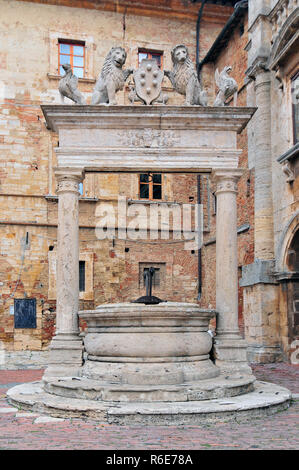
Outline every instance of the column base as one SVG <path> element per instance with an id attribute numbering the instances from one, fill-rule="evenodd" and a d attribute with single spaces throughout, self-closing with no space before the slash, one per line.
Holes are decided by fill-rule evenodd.
<path id="1" fill-rule="evenodd" d="M 76 335 L 66 334 L 59 334 L 53 338 L 50 347 L 50 351 L 48 365 L 47 369 L 45 370 L 44 377 L 59 377 L 63 376 L 66 377 L 78 375 L 79 371 L 82 366 L 83 360 L 83 343 L 81 338 Z"/>
<path id="2" fill-rule="evenodd" d="M 274 346 L 256 345 L 250 344 L 248 346 L 247 355 L 249 363 L 263 363 L 261 364 L 271 363 L 282 362 L 284 359 L 282 350 L 280 346 Z"/>
<path id="3" fill-rule="evenodd" d="M 252 375 L 252 371 L 247 361 L 247 344 L 245 340 L 240 337 L 223 337 L 219 336 L 214 339 L 213 353 L 215 358 L 215 363 L 220 369 L 223 374 L 235 375 L 237 376 L 245 374 L 248 375 Z"/>

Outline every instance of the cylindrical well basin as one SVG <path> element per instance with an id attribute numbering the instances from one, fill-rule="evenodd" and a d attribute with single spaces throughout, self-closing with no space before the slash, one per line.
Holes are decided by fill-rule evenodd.
<path id="1" fill-rule="evenodd" d="M 155 305 L 148 305 L 132 303 L 108 304 L 99 306 L 96 310 L 79 312 L 79 316 L 87 322 L 88 329 L 84 342 L 88 358 L 83 367 L 82 374 L 86 377 L 106 382 L 113 383 L 142 385 L 177 384 L 196 381 L 215 377 L 219 375 L 219 369 L 208 359 L 212 344 L 211 336 L 207 333 L 210 320 L 215 315 L 215 311 L 200 309 L 197 304 L 166 302 Z"/>

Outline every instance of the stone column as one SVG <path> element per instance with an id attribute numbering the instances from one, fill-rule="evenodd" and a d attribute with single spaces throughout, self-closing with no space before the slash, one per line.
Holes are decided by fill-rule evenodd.
<path id="1" fill-rule="evenodd" d="M 238 324 L 238 260 L 237 237 L 237 183 L 243 171 L 242 169 L 222 169 L 213 171 L 213 177 L 216 184 L 217 207 L 216 224 L 216 305 L 217 315 L 215 345 L 214 350 L 216 361 L 216 365 L 226 373 L 251 373 L 251 370 L 247 363 L 246 350 L 247 346 L 244 340 L 240 336 Z"/>
<path id="2" fill-rule="evenodd" d="M 83 174 L 80 169 L 64 168 L 59 168 L 55 170 L 55 175 L 57 180 L 58 208 L 57 258 L 56 295 L 57 299 L 56 312 L 56 334 L 51 343 L 50 350 L 49 366 L 45 372 L 45 376 L 65 376 L 76 375 L 82 364 L 82 356 L 83 350 L 82 341 L 79 337 L 78 316 L 79 288 L 79 210 L 78 202 L 79 194 L 79 184 L 83 178 Z"/>
<path id="3" fill-rule="evenodd" d="M 270 260 L 274 259 L 274 238 L 273 215 L 272 180 L 271 141 L 271 79 L 270 72 L 258 69 L 256 72 L 255 84 L 254 88 L 255 90 L 257 111 L 254 122 L 256 123 L 255 130 L 255 212 L 254 241 L 255 259 Z"/>

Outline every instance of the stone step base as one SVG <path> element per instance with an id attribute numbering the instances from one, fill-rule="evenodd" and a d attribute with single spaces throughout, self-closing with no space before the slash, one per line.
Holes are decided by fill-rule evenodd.
<path id="1" fill-rule="evenodd" d="M 45 392 L 42 387 L 42 382 L 34 382 L 34 383 L 18 385 L 9 390 L 7 394 L 10 404 L 20 408 L 35 411 L 57 417 L 84 417 L 93 418 L 99 421 L 111 424 L 131 425 L 137 424 L 148 424 L 165 425 L 169 424 L 182 425 L 193 425 L 237 420 L 238 422 L 260 417 L 268 416 L 288 408 L 291 400 L 291 392 L 283 387 L 264 382 L 256 382 L 254 391 L 240 396 L 201 401 L 158 403 L 118 403 L 60 397 Z"/>
<path id="2" fill-rule="evenodd" d="M 254 387 L 255 377 L 251 374 L 250 376 L 238 377 L 221 376 L 213 379 L 176 385 L 147 385 L 143 386 L 139 385 L 102 383 L 97 381 L 82 377 L 62 378 L 44 378 L 44 390 L 48 393 L 69 398 L 118 402 L 181 402 L 205 400 L 235 396 L 253 391 Z"/>

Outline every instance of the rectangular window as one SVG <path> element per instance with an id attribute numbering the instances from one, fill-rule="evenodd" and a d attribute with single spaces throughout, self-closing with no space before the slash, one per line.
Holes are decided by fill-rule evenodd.
<path id="1" fill-rule="evenodd" d="M 159 287 L 160 285 L 160 268 L 155 268 L 155 271 L 153 275 L 152 286 L 155 287 Z M 144 274 L 150 269 L 148 268 L 144 268 L 143 275 L 143 285 L 145 288 L 145 283 Z"/>
<path id="2" fill-rule="evenodd" d="M 146 50 L 147 49 L 139 49 L 138 54 L 138 63 L 140 67 L 140 65 L 142 60 L 145 59 L 154 59 L 157 61 L 159 68 L 163 69 L 163 52 Z"/>
<path id="3" fill-rule="evenodd" d="M 79 43 L 75 43 L 59 40 L 58 46 L 59 48 L 58 61 L 59 59 L 58 67 L 60 75 L 64 75 L 65 72 L 62 67 L 63 64 L 71 64 L 73 72 L 78 78 L 84 78 L 85 72 L 85 42 Z"/>
<path id="4" fill-rule="evenodd" d="M 83 183 L 81 183 L 83 182 L 79 183 L 79 188 L 78 186 L 79 192 L 79 193 L 82 197 L 83 195 Z"/>
<path id="5" fill-rule="evenodd" d="M 299 142 L 299 72 L 293 77 L 292 82 L 291 92 L 292 94 L 292 101 L 293 121 L 293 129 L 294 141 L 294 145 Z"/>
<path id="6" fill-rule="evenodd" d="M 155 173 L 146 173 L 139 175 L 139 195 L 140 199 L 158 200 L 162 200 L 162 175 Z"/>
<path id="7" fill-rule="evenodd" d="M 153 276 L 153 281 L 152 285 L 154 288 L 163 289 L 165 285 L 166 265 L 166 263 L 156 263 L 147 262 L 145 263 L 139 263 L 139 287 L 141 290 L 145 288 L 144 276 L 145 272 L 149 270 L 151 266 L 152 267 L 156 270 Z"/>
<path id="8" fill-rule="evenodd" d="M 31 328 L 36 328 L 36 298 L 30 299 L 14 299 L 14 327 L 16 328 L 23 329 L 28 328 L 33 329 Z"/>
<path id="9" fill-rule="evenodd" d="M 85 290 L 85 261 L 79 261 L 79 292 L 84 292 Z"/>

